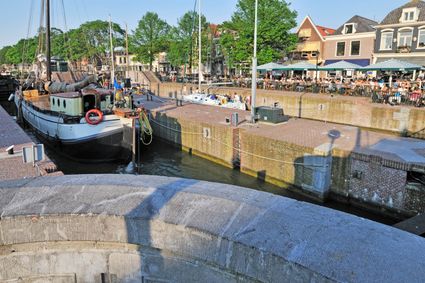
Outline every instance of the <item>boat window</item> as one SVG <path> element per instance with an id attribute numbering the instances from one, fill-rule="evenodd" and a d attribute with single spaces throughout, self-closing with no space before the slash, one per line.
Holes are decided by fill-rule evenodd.
<path id="1" fill-rule="evenodd" d="M 54 107 L 55 105 L 55 100 L 56 99 L 52 98 L 52 103 Z"/>
<path id="2" fill-rule="evenodd" d="M 61 100 L 57 99 L 57 106 L 60 107 L 60 101 Z"/>
<path id="3" fill-rule="evenodd" d="M 66 108 L 66 100 L 64 98 L 63 103 L 63 107 Z"/>

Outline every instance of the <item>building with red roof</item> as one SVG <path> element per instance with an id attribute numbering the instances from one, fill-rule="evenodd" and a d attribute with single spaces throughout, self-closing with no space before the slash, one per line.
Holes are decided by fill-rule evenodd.
<path id="1" fill-rule="evenodd" d="M 320 64 L 325 60 L 323 59 L 324 49 L 325 37 L 334 33 L 335 29 L 330 28 L 316 25 L 309 16 L 306 16 L 300 25 L 296 32 L 298 40 L 295 50 L 290 54 L 290 59 L 293 61 L 302 61 L 300 60 L 308 61 L 314 64 Z"/>

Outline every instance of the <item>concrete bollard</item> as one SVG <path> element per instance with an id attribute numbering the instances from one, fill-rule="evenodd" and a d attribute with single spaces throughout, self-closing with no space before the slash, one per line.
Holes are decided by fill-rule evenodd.
<path id="1" fill-rule="evenodd" d="M 237 127 L 239 123 L 238 118 L 238 114 L 239 113 L 236 112 L 232 113 L 231 118 L 231 125 L 235 127 Z"/>

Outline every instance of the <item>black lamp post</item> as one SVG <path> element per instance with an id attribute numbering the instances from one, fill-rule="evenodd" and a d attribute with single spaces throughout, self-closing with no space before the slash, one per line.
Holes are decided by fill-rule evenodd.
<path id="1" fill-rule="evenodd" d="M 318 49 L 316 52 L 316 85 L 318 81 L 318 57 L 320 53 Z"/>

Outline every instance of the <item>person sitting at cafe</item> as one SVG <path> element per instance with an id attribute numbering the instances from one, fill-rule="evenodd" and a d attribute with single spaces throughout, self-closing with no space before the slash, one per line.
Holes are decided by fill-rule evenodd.
<path id="1" fill-rule="evenodd" d="M 330 92 L 334 92 L 336 89 L 335 81 L 333 80 L 332 79 L 328 86 L 328 91 Z"/>

